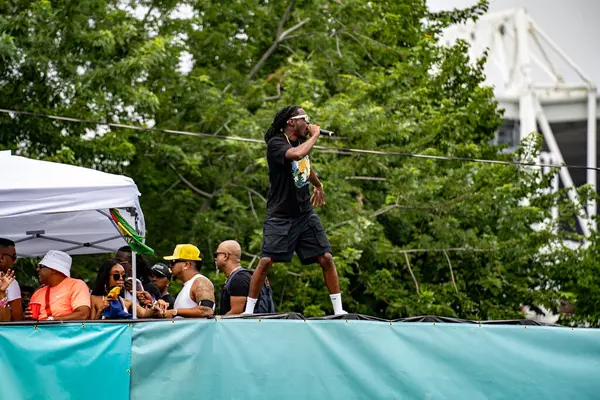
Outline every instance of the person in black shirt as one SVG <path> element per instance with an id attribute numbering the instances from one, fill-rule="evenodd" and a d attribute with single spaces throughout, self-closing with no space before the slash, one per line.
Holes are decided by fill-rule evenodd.
<path id="1" fill-rule="evenodd" d="M 252 273 L 240 265 L 241 253 L 241 248 L 238 242 L 232 240 L 228 240 L 219 245 L 215 254 L 215 262 L 219 270 L 225 274 L 227 279 L 221 291 L 219 311 L 221 315 L 232 314 L 241 314 L 244 310 L 249 290 Z"/>
<path id="2" fill-rule="evenodd" d="M 142 255 L 138 254 L 136 255 L 137 267 L 137 277 L 142 287 L 138 284 L 136 288 L 138 292 L 137 297 L 139 302 L 149 302 L 160 299 L 160 292 L 154 283 L 152 282 L 149 264 Z M 132 250 L 130 246 L 123 246 L 116 251 L 114 257 L 118 263 L 124 267 L 125 271 L 129 277 L 125 282 L 125 293 L 124 297 L 127 301 L 133 299 L 132 288 Z"/>
<path id="3" fill-rule="evenodd" d="M 267 159 L 271 186 L 267 202 L 267 216 L 264 226 L 261 258 L 252 278 L 244 314 L 253 314 L 259 293 L 273 262 L 290 262 L 295 251 L 303 264 L 319 263 L 323 270 L 325 282 L 329 291 L 335 314 L 345 314 L 342 305 L 338 276 L 333 260 L 331 247 L 318 215 L 313 210 L 313 204 L 316 208 L 325 204 L 323 186 L 311 166 L 309 155 L 320 134 L 319 126 L 309 124 L 309 119 L 305 111 L 297 106 L 290 106 L 280 109 L 265 135 L 267 146 Z M 311 182 L 314 188 L 312 198 L 308 189 Z"/>
<path id="4" fill-rule="evenodd" d="M 168 303 L 168 309 L 173 309 L 175 301 L 175 297 L 167 291 L 171 280 L 172 273 L 169 267 L 162 263 L 158 263 L 153 265 L 151 269 L 151 279 L 156 286 L 160 291 L 161 295 L 160 299 Z"/>

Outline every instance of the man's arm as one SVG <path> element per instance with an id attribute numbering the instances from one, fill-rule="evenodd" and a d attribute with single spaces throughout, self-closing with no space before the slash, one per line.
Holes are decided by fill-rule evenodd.
<path id="1" fill-rule="evenodd" d="M 309 179 L 312 185 L 316 188 L 322 188 L 322 184 L 314 171 L 314 169 L 311 164 L 310 176 L 309 174 Z"/>
<path id="2" fill-rule="evenodd" d="M 245 296 L 231 296 L 230 299 L 230 310 L 224 315 L 229 315 L 240 314 L 244 312 L 247 297 Z"/>
<path id="3" fill-rule="evenodd" d="M 90 313 L 90 307 L 88 306 L 80 306 L 75 309 L 72 313 L 67 315 L 56 317 L 53 318 L 56 320 L 60 320 L 64 321 L 73 320 L 85 320 L 89 319 Z"/>
<path id="4" fill-rule="evenodd" d="M 22 307 L 21 298 L 19 298 L 9 302 L 10 308 L 11 320 L 14 321 L 19 321 L 23 320 L 23 312 Z"/>
<path id="5" fill-rule="evenodd" d="M 311 197 L 311 201 L 314 207 L 319 207 L 325 205 L 323 186 L 316 174 L 313 168 L 311 168 L 309 178 L 310 181 L 314 187 L 313 191 L 313 195 Z"/>
<path id="6" fill-rule="evenodd" d="M 310 153 L 317 140 L 320 135 L 320 127 L 316 125 L 309 125 L 310 138 L 308 140 L 296 147 L 293 147 L 287 150 L 285 154 L 285 158 L 289 160 L 294 160 L 298 161 Z"/>
<path id="7" fill-rule="evenodd" d="M 165 315 L 165 318 L 172 318 L 175 316 L 180 316 L 188 318 L 206 318 L 214 315 L 213 307 L 204 306 L 200 304 L 203 300 L 210 301 L 214 304 L 215 300 L 213 284 L 208 278 L 201 278 L 200 279 L 196 279 L 192 286 L 190 293 L 191 299 L 199 305 L 192 308 L 179 308 L 175 310 L 168 310 Z"/>

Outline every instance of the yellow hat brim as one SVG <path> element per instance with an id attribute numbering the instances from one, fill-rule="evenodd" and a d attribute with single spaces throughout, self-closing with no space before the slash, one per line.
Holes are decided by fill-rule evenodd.
<path id="1" fill-rule="evenodd" d="M 179 257 L 173 256 L 166 256 L 162 258 L 165 260 L 169 260 L 169 261 L 181 259 L 181 260 L 190 261 L 202 261 L 202 258 L 189 258 L 183 259 Z"/>

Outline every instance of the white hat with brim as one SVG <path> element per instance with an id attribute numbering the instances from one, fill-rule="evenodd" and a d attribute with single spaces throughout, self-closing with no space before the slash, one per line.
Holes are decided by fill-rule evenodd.
<path id="1" fill-rule="evenodd" d="M 63 274 L 68 277 L 70 277 L 70 271 L 72 262 L 72 258 L 68 254 L 61 251 L 55 250 L 49 250 L 39 264 L 62 273 Z"/>

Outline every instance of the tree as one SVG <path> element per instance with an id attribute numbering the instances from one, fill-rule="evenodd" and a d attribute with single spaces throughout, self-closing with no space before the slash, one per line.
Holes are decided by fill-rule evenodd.
<path id="1" fill-rule="evenodd" d="M 571 252 L 554 244 L 574 235 L 547 223 L 550 205 L 559 205 L 566 222 L 577 211 L 562 195 L 548 195 L 549 178 L 532 169 L 457 161 L 430 160 L 388 155 L 344 155 L 334 149 L 359 148 L 394 152 L 510 160 L 526 154 L 508 155 L 489 143 L 503 118 L 490 88 L 483 87 L 483 61 L 470 63 L 464 41 L 446 49 L 438 43 L 442 27 L 477 17 L 488 9 L 485 1 L 467 10 L 430 14 L 423 0 L 371 1 L 292 0 L 288 3 L 247 0 L 227 4 L 210 1 L 154 2 L 138 7 L 138 17 L 119 2 L 97 0 L 88 4 L 14 2 L 4 7 L 0 24 L 0 57 L 9 61 L 0 71 L 0 106 L 91 119 L 110 119 L 155 125 L 160 128 L 214 134 L 213 138 L 116 129 L 90 139 L 82 126 L 27 117 L 1 118 L 0 145 L 30 156 L 55 159 L 131 175 L 140 187 L 148 227 L 148 243 L 161 255 L 170 253 L 176 243 L 196 243 L 209 261 L 219 241 L 234 238 L 243 245 L 246 265 L 255 263 L 260 250 L 268 184 L 264 146 L 223 139 L 234 136 L 260 140 L 279 106 L 301 104 L 314 120 L 339 132 L 339 140 L 319 139 L 331 150 L 313 152 L 314 167 L 325 183 L 327 206 L 319 211 L 332 243 L 348 310 L 390 318 L 421 314 L 433 314 L 480 319 L 520 317 L 520 304 L 555 305 L 565 294 L 547 283 L 555 271 L 548 261 L 553 257 L 572 264 Z M 303 267 L 296 261 L 271 270 L 277 308 L 322 316 L 330 307 L 319 267 Z M 181 65 L 179 55 L 188 55 L 188 64 Z M 210 274 L 218 285 L 224 277 Z M 52 21 L 41 29 L 41 20 Z"/>

